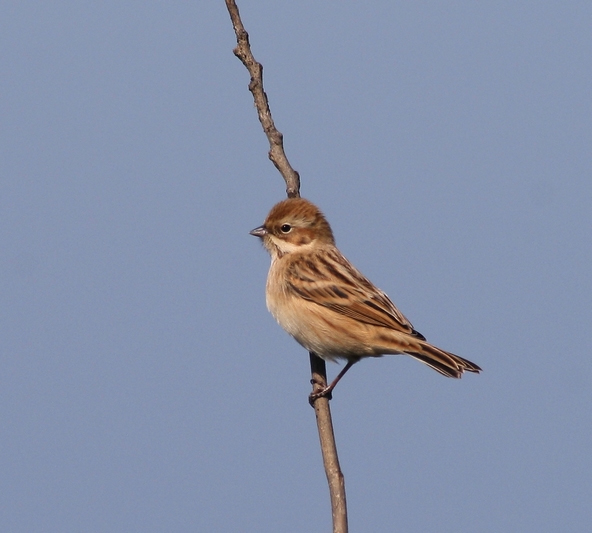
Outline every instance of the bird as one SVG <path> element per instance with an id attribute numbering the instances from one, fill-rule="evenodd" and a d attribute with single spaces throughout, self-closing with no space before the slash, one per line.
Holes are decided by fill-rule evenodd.
<path id="1" fill-rule="evenodd" d="M 430 344 L 426 339 L 397 308 L 386 294 L 365 277 L 337 248 L 332 229 L 323 213 L 315 204 L 303 198 L 287 198 L 273 206 L 262 225 L 252 230 L 250 234 L 259 238 L 272 258 L 266 284 L 266 303 L 269 311 L 283 329 L 308 351 L 327 361 L 345 360 L 346 364 L 330 384 L 309 397 L 311 404 L 319 397 L 331 398 L 333 389 L 349 369 L 362 358 L 377 357 L 389 354 L 404 354 L 418 360 L 447 377 L 460 378 L 464 371 L 479 373 L 482 369 L 475 363 Z"/>

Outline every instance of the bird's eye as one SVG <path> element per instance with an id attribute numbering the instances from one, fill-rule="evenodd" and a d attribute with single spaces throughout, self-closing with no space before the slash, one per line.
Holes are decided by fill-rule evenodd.
<path id="1" fill-rule="evenodd" d="M 286 234 L 290 232 L 292 228 L 289 224 L 283 224 L 280 229 L 282 233 Z"/>

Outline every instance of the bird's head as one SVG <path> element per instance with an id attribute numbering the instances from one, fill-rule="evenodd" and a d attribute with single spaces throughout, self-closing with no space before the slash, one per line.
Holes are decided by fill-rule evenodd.
<path id="1" fill-rule="evenodd" d="M 263 225 L 252 230 L 250 234 L 261 238 L 265 247 L 273 257 L 280 257 L 288 253 L 325 245 L 334 245 L 335 242 L 331 228 L 321 211 L 311 202 L 302 198 L 289 198 L 278 203 L 270 211 Z"/>

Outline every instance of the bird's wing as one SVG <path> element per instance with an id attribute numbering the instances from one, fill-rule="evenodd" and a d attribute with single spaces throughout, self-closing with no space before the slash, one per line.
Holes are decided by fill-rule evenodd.
<path id="1" fill-rule="evenodd" d="M 300 297 L 358 321 L 372 325 L 394 329 L 424 339 L 422 335 L 414 329 L 411 323 L 396 307 L 385 293 L 376 287 L 353 266 L 339 251 L 333 248 L 321 252 L 295 255 L 287 269 L 287 287 Z"/>

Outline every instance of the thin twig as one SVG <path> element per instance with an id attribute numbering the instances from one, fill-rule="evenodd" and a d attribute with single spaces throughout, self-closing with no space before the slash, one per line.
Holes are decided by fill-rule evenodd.
<path id="1" fill-rule="evenodd" d="M 318 397 L 313 404 L 315 411 L 324 466 L 329 487 L 331 502 L 334 533 L 347 533 L 348 527 L 345 485 L 344 477 L 341 471 L 336 446 L 328 397 Z M 327 386 L 326 369 L 325 361 L 311 352 L 310 361 L 312 377 L 313 393 L 319 392 Z"/>
<path id="2" fill-rule="evenodd" d="M 237 38 L 237 46 L 233 53 L 239 58 L 247 69 L 251 77 L 249 88 L 253 96 L 259 119 L 270 144 L 269 157 L 284 179 L 286 184 L 287 197 L 300 197 L 300 180 L 298 172 L 292 168 L 284 152 L 282 135 L 275 127 L 269 107 L 267 96 L 263 87 L 263 66 L 255 60 L 250 47 L 248 34 L 243 26 L 235 0 L 225 0 Z M 348 529 L 344 478 L 340 469 L 333 429 L 328 397 L 316 398 L 313 404 L 315 411 L 324 466 L 328 482 L 331 502 L 334 533 L 347 533 Z M 327 386 L 325 362 L 311 353 L 310 358 L 313 393 Z"/>
<path id="3" fill-rule="evenodd" d="M 283 146 L 283 135 L 276 128 L 270 111 L 267 96 L 263 87 L 263 66 L 255 60 L 250 47 L 249 36 L 242 23 L 237 5 L 234 0 L 226 0 L 226 5 L 230 15 L 237 39 L 237 45 L 233 52 L 241 61 L 247 69 L 251 77 L 249 88 L 253 96 L 259 119 L 270 144 L 269 157 L 286 182 L 286 192 L 288 197 L 300 197 L 300 180 L 298 172 L 292 168 L 285 154 Z"/>

